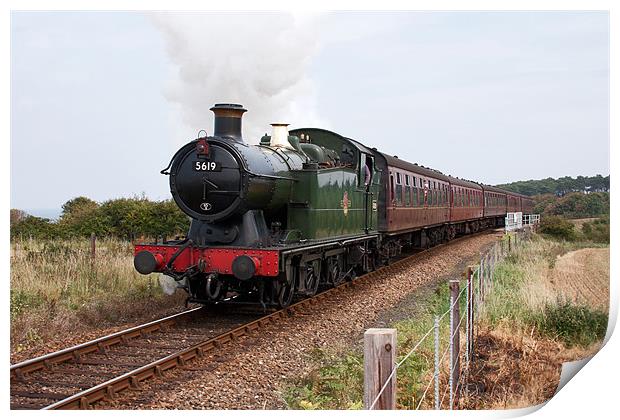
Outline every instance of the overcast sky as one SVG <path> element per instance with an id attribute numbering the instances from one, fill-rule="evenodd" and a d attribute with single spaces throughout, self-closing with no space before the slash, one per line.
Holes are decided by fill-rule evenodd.
<path id="1" fill-rule="evenodd" d="M 45 216 L 71 198 L 82 194 L 98 201 L 143 193 L 155 200 L 170 198 L 167 177 L 159 174 L 179 146 L 194 138 L 200 128 L 212 132 L 211 106 L 217 102 L 238 101 L 248 108 L 244 125 L 245 140 L 255 144 L 273 121 L 288 121 L 292 128 L 319 125 L 405 159 L 457 176 L 492 184 L 519 180 L 609 173 L 609 26 L 606 12 L 470 12 L 344 12 L 294 16 L 284 13 L 156 14 L 117 12 L 13 12 L 11 32 L 11 206 Z"/>

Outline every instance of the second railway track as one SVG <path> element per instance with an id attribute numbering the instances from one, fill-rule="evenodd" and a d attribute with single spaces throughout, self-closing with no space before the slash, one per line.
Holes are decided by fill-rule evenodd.
<path id="1" fill-rule="evenodd" d="M 305 309 L 331 296 L 339 290 L 395 271 L 429 251 L 438 249 L 441 245 L 419 252 L 377 270 L 298 302 L 284 309 L 262 316 L 246 314 L 203 316 L 208 312 L 203 308 L 197 308 L 128 329 L 73 347 L 15 364 L 10 367 L 10 377 L 11 409 L 85 409 L 100 401 L 113 399 L 115 395 L 127 389 L 139 389 L 141 382 L 154 378 L 161 378 L 167 370 L 185 366 L 194 359 L 237 338 L 251 333 L 266 325 Z M 459 238 L 449 243 L 459 242 Z"/>

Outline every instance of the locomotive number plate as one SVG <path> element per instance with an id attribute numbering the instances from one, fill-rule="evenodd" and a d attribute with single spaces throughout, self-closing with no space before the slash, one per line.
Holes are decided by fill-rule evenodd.
<path id="1" fill-rule="evenodd" d="M 221 163 L 217 162 L 207 161 L 194 161 L 194 171 L 218 172 L 222 170 Z"/>

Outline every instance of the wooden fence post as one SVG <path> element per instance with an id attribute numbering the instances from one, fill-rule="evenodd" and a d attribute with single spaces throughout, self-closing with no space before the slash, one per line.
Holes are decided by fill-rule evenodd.
<path id="1" fill-rule="evenodd" d="M 396 375 L 394 374 L 377 400 L 377 397 L 388 380 L 393 370 L 396 363 L 396 329 L 371 328 L 366 331 L 364 335 L 364 409 L 387 410 L 396 409 Z"/>
<path id="2" fill-rule="evenodd" d="M 92 262 L 94 263 L 96 256 L 96 237 L 95 233 L 91 233 L 90 242 L 90 251 Z"/>

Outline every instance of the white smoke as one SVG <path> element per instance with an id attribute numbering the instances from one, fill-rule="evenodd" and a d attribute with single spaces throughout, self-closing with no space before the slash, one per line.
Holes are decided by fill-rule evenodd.
<path id="1" fill-rule="evenodd" d="M 257 144 L 264 132 L 270 132 L 272 122 L 285 122 L 294 127 L 322 125 L 317 111 L 315 86 L 307 75 L 312 58 L 318 50 L 318 28 L 316 24 L 317 17 L 299 16 L 278 12 L 174 12 L 152 14 L 153 20 L 164 36 L 168 53 L 172 61 L 178 68 L 178 77 L 164 90 L 167 99 L 180 105 L 183 121 L 193 134 L 204 128 L 212 135 L 213 119 L 210 109 L 215 103 L 240 103 L 249 111 L 244 115 L 243 135 L 246 142 Z"/>

